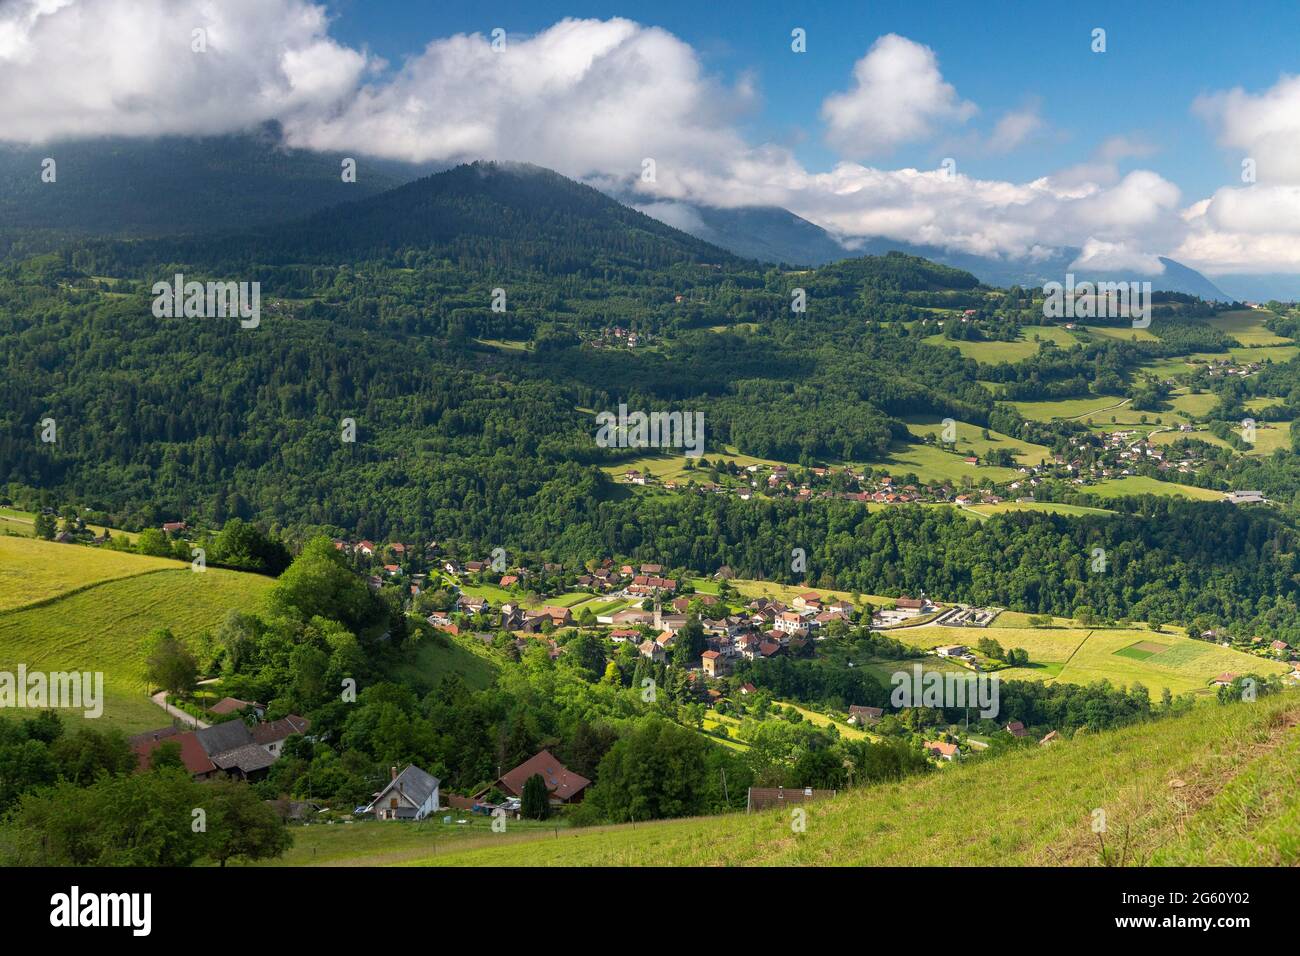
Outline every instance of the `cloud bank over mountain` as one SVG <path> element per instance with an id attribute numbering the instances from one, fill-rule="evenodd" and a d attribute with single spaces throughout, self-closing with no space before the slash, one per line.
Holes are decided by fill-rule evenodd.
<path id="1" fill-rule="evenodd" d="M 981 109 L 944 78 L 938 52 L 897 33 L 878 37 L 817 107 L 820 137 L 840 157 L 827 169 L 808 169 L 785 144 L 750 141 L 742 130 L 761 100 L 760 78 L 748 71 L 730 83 L 710 74 L 697 50 L 665 29 L 624 19 L 562 20 L 531 36 L 464 34 L 434 38 L 418 53 L 395 65 L 333 39 L 325 8 L 300 0 L 14 0 L 0 10 L 0 139 L 51 145 L 68 138 L 230 133 L 276 119 L 290 146 L 419 162 L 493 159 L 535 162 L 669 211 L 675 202 L 723 207 L 782 206 L 830 231 L 849 246 L 866 237 L 883 237 L 991 257 L 1034 257 L 1072 246 L 1116 269 L 1154 270 L 1164 254 L 1211 273 L 1300 270 L 1300 78 L 1284 76 L 1262 93 L 1236 89 L 1206 95 L 1189 104 L 1221 146 L 1253 160 L 1258 180 L 1193 198 L 1152 168 L 1123 169 L 1125 160 L 1148 158 L 1153 150 L 1117 128 L 1081 163 L 1022 182 L 972 177 L 957 169 L 890 168 L 886 159 L 900 144 L 958 141 L 991 156 L 1025 147 L 1048 128 L 1036 99 L 987 121 L 987 134 L 971 130 Z"/>

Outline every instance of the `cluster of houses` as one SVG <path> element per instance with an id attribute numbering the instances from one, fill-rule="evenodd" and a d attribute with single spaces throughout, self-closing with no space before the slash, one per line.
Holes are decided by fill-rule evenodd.
<path id="1" fill-rule="evenodd" d="M 952 762 L 960 760 L 962 755 L 958 744 L 950 742 L 936 741 L 923 741 L 922 750 L 930 757 L 945 762 Z M 1003 729 L 1015 739 L 1025 739 L 1031 737 L 1031 733 L 1022 722 L 1017 720 L 1007 723 Z M 1046 746 L 1060 739 L 1058 732 L 1053 730 L 1037 741 L 1040 746 Z M 976 743 L 971 746 L 988 746 Z"/>
<path id="2" fill-rule="evenodd" d="M 745 502 L 759 495 L 792 497 L 799 500 L 819 500 L 838 499 L 879 504 L 933 503 L 956 502 L 959 493 L 951 482 L 899 484 L 891 475 L 873 475 L 870 471 L 844 466 L 808 468 L 797 481 L 787 465 L 751 464 L 742 468 L 740 474 L 723 483 L 695 479 L 659 481 L 650 473 L 632 467 L 622 474 L 624 483 L 642 486 L 656 484 L 669 491 L 688 490 L 700 494 L 734 495 Z M 977 457 L 966 457 L 965 462 L 973 466 L 980 464 Z M 993 497 L 987 503 L 995 503 L 1002 499 Z"/>
<path id="3" fill-rule="evenodd" d="M 447 793 L 445 803 L 440 791 L 441 781 L 415 765 L 409 765 L 400 771 L 394 765 L 390 770 L 390 779 L 366 806 L 357 809 L 357 815 L 372 815 L 378 820 L 421 820 L 443 809 L 485 813 L 501 812 L 518 817 L 526 781 L 540 775 L 546 788 L 550 807 L 557 808 L 581 802 L 591 784 L 590 780 L 568 769 L 548 751 L 543 750 L 504 774 L 471 797 Z M 489 800 L 494 791 L 506 798 L 496 805 Z"/>
<path id="4" fill-rule="evenodd" d="M 584 340 L 584 344 L 592 348 L 615 349 L 623 348 L 632 349 L 649 344 L 655 339 L 651 333 L 641 332 L 618 325 L 604 328 L 594 337 Z M 681 297 L 677 296 L 677 301 L 681 302 Z"/>
<path id="5" fill-rule="evenodd" d="M 1244 378 L 1257 373 L 1263 369 L 1263 363 L 1255 361 L 1247 362 L 1241 362 L 1230 359 L 1211 359 L 1205 363 L 1205 371 L 1208 376 L 1214 378 L 1240 377 Z"/>
<path id="6" fill-rule="evenodd" d="M 706 647 L 701 656 L 701 670 L 707 678 L 726 677 L 735 659 L 768 659 L 784 653 L 798 656 L 810 648 L 810 642 L 819 638 L 821 629 L 837 621 L 850 622 L 855 611 L 851 602 L 825 599 L 815 591 L 795 596 L 789 604 L 767 598 L 758 598 L 748 603 L 740 613 L 702 622 Z M 666 662 L 686 621 L 686 614 L 664 615 L 656 611 L 648 622 L 642 616 L 648 612 L 632 611 L 613 616 L 617 624 L 648 624 L 657 634 L 640 642 L 640 655 L 656 662 Z M 609 635 L 616 643 L 642 636 L 638 630 L 619 630 Z M 714 605 L 717 599 L 706 594 L 695 598 Z M 688 603 L 681 604 L 683 612 Z"/>
<path id="7" fill-rule="evenodd" d="M 238 717 L 187 731 L 170 726 L 132 736 L 129 743 L 141 770 L 149 769 L 155 752 L 166 743 L 178 745 L 181 763 L 195 780 L 205 780 L 224 774 L 252 781 L 263 778 L 282 753 L 285 742 L 292 736 L 306 733 L 310 728 L 311 720 L 292 714 L 273 721 L 263 720 L 265 710 L 261 705 L 232 698 L 225 698 L 209 710 L 218 716 L 246 712 L 257 718 L 251 725 Z"/>
<path id="8" fill-rule="evenodd" d="M 1157 473 L 1195 474 L 1204 463 L 1204 458 L 1191 452 L 1180 453 L 1152 441 L 1140 430 L 1120 429 L 1095 435 L 1083 434 L 1069 437 L 1067 453 L 1054 455 L 1050 461 L 1026 469 L 1032 479 L 1058 478 L 1080 486 L 1142 474 L 1147 466 L 1154 467 Z M 1179 425 L 1180 432 L 1191 432 L 1194 428 L 1188 424 Z"/>

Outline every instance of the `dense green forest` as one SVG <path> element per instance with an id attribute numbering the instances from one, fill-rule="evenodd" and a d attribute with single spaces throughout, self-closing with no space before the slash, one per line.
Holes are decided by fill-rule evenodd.
<path id="1" fill-rule="evenodd" d="M 877 513 L 858 503 L 629 494 L 600 470 L 630 456 L 595 443 L 594 411 L 617 406 L 704 413 L 707 452 L 733 445 L 741 453 L 805 464 L 872 460 L 908 438 L 904 415 L 947 416 L 1058 450 L 1083 427 L 1076 422 L 1029 422 L 980 383 L 996 382 L 1018 399 L 1142 390 L 1136 368 L 1168 354 L 1226 347 L 1226 336 L 1202 322 L 1207 307 L 1186 296 L 1162 295 L 1156 305 L 1156 342 L 1103 338 L 1066 349 L 1048 342 L 1023 362 L 986 365 L 926 341 L 928 308 L 970 308 L 998 318 L 990 333 L 1036 321 L 1029 292 L 984 290 L 970 274 L 897 253 L 791 273 L 741 260 L 550 172 L 532 167 L 474 163 L 283 225 L 188 238 L 68 241 L 55 252 L 0 261 L 0 496 L 31 509 L 75 501 L 106 522 L 131 529 L 179 518 L 214 529 L 237 517 L 299 542 L 316 533 L 447 542 L 578 562 L 612 552 L 705 572 L 726 563 L 747 576 L 786 579 L 789 549 L 804 547 L 814 581 L 869 592 L 924 589 L 944 597 L 1062 615 L 1084 605 L 1102 616 L 1183 619 L 1196 613 L 1244 623 L 1293 615 L 1297 588 L 1293 525 L 1286 513 L 1246 514 L 1215 504 L 1121 502 L 1116 519 L 1009 514 L 979 525 L 950 512 Z M 150 309 L 152 283 L 176 274 L 262 283 L 262 323 L 250 330 L 229 319 L 157 319 Z M 1216 487 L 1242 481 L 1290 500 L 1300 482 L 1294 455 L 1219 459 L 1187 482 Z M 1289 362 L 1246 381 L 1215 383 L 1225 422 L 1255 393 L 1280 394 L 1279 419 L 1300 399 L 1300 376 Z M 637 329 L 653 343 L 640 349 L 592 347 L 593 335 L 613 326 Z M 1088 574 L 1085 557 L 1099 545 L 1111 554 L 1111 574 Z M 57 441 L 40 440 L 47 420 L 57 426 Z M 346 419 L 355 423 L 355 441 L 343 440 Z"/>

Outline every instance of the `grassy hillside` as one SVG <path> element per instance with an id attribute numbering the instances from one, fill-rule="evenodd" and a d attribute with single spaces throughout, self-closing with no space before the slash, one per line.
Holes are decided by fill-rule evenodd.
<path id="1" fill-rule="evenodd" d="M 55 543 L 33 538 L 0 536 L 0 611 L 28 605 L 98 583 L 168 569 L 188 568 L 185 564 L 170 559 L 146 557 L 103 549 Z"/>
<path id="2" fill-rule="evenodd" d="M 411 661 L 397 669 L 396 677 L 418 688 L 429 690 L 436 688 L 444 676 L 459 674 L 471 689 L 483 689 L 492 683 L 502 662 L 495 655 L 472 637 L 453 635 L 439 631 L 433 636 L 422 639 Z"/>
<path id="3" fill-rule="evenodd" d="M 793 833 L 788 810 L 565 832 L 418 859 L 427 865 L 568 866 L 631 865 L 1096 865 L 1102 862 L 1102 845 L 1092 829 L 1095 809 L 1106 811 L 1104 842 L 1109 860 L 1130 865 L 1175 862 L 1187 865 L 1230 863 L 1293 865 L 1300 863 L 1300 790 L 1295 786 L 1300 765 L 1300 696 L 1294 694 L 1226 707 L 1208 703 L 1186 716 L 1015 752 L 999 758 L 946 767 L 925 777 L 849 793 L 809 807 L 805 832 Z"/>
<path id="4" fill-rule="evenodd" d="M 510 821 L 507 834 L 492 833 L 490 818 L 446 809 L 442 814 L 417 823 L 394 824 L 375 820 L 293 827 L 294 845 L 280 858 L 254 863 L 240 861 L 233 865 L 274 866 L 363 866 L 394 865 L 421 859 L 453 849 L 498 845 L 503 840 L 533 839 L 544 836 L 555 838 L 555 826 L 552 822 Z M 453 816 L 452 824 L 442 822 L 445 815 Z"/>
<path id="5" fill-rule="evenodd" d="M 193 638 L 206 629 L 215 628 L 231 609 L 257 608 L 272 580 L 256 575 L 219 569 L 196 573 L 175 562 L 15 538 L 0 538 L 0 567 L 8 569 L 19 563 L 25 579 L 35 591 L 48 596 L 38 604 L 0 610 L 0 670 L 14 671 L 21 662 L 30 669 L 103 671 L 105 687 L 104 723 L 132 733 L 167 723 L 166 716 L 146 697 L 142 666 L 150 631 L 165 626 L 182 638 Z M 104 568 L 118 576 L 77 588 L 67 573 L 69 568 Z M 95 564 L 100 558 L 116 559 L 123 563 Z"/>

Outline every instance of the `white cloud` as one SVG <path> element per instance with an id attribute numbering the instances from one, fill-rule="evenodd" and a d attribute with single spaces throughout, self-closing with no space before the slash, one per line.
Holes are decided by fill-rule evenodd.
<path id="1" fill-rule="evenodd" d="M 954 87 L 943 79 L 933 50 L 897 34 L 889 34 L 879 38 L 853 68 L 854 86 L 847 91 L 831 95 L 823 103 L 822 116 L 827 125 L 827 141 L 845 157 L 859 159 L 873 155 L 888 153 L 901 144 L 929 136 L 937 125 L 945 122 L 962 123 L 978 111 L 974 104 L 960 100 Z"/>
<path id="2" fill-rule="evenodd" d="M 1253 273 L 1276 271 L 1300 271 L 1300 189 L 1294 186 L 1265 187 L 1255 186 L 1247 189 L 1221 189 L 1211 197 L 1197 202 L 1184 211 L 1183 217 L 1188 227 L 1187 235 L 1170 256 L 1191 266 L 1218 274 Z"/>
<path id="3" fill-rule="evenodd" d="M 0 7 L 0 127 L 5 139 L 39 143 L 62 137 L 215 133 L 249 127 L 268 119 L 290 117 L 303 109 L 323 109 L 353 88 L 366 66 L 366 56 L 330 40 L 324 8 L 295 0 L 109 0 L 76 3 L 72 0 L 15 0 Z M 192 51 L 192 36 L 195 29 L 206 30 L 207 52 Z"/>
<path id="4" fill-rule="evenodd" d="M 1045 129 L 1046 125 L 1040 114 L 1039 104 L 1035 101 L 1021 108 L 1007 112 L 999 120 L 990 135 L 987 147 L 990 152 L 1009 152 L 1018 148 L 1031 138 Z"/>
<path id="5" fill-rule="evenodd" d="M 640 176 L 644 159 L 654 159 L 659 183 L 668 196 L 685 192 L 693 165 L 741 155 L 748 148 L 730 124 L 753 101 L 752 82 L 747 78 L 731 89 L 705 75 L 693 48 L 665 31 L 621 19 L 603 20 L 565 20 L 532 37 L 510 38 L 504 50 L 497 53 L 484 35 L 460 35 L 433 41 L 391 78 L 365 87 L 330 116 L 300 114 L 284 126 L 292 144 L 322 150 L 365 148 L 374 154 L 415 161 L 489 158 L 525 160 L 580 177 Z"/>
<path id="6" fill-rule="evenodd" d="M 1159 257 L 1142 252 L 1123 242 L 1107 242 L 1090 237 L 1084 244 L 1080 253 L 1070 265 L 1070 269 L 1086 270 L 1090 272 L 1136 272 L 1143 275 L 1158 275 L 1166 270 Z"/>
<path id="7" fill-rule="evenodd" d="M 1251 158 L 1256 162 L 1258 181 L 1266 183 L 1300 183 L 1300 76 L 1283 75 L 1274 86 L 1258 94 L 1250 94 L 1239 88 L 1199 97 L 1193 105 L 1194 110 L 1216 131 L 1218 144 L 1241 152 L 1243 158 Z"/>
<path id="8" fill-rule="evenodd" d="M 786 190 L 774 201 L 846 238 L 875 235 L 994 256 L 1042 256 L 1044 247 L 1079 246 L 1087 241 L 1118 242 L 1153 237 L 1164 243 L 1181 234 L 1185 228 L 1177 213 L 1178 189 L 1152 172 L 1136 172 L 1109 186 L 1094 182 L 1061 190 L 1048 178 L 1021 184 L 958 175 L 949 179 L 941 171 L 883 170 L 843 162 L 826 174 L 807 174 L 786 184 Z"/>
<path id="9" fill-rule="evenodd" d="M 1184 241 L 1171 255 L 1196 267 L 1222 274 L 1300 270 L 1300 115 L 1300 76 L 1282 75 L 1273 86 L 1255 94 L 1238 88 L 1199 97 L 1192 106 L 1214 132 L 1218 143 L 1238 162 L 1250 160 L 1257 180 L 1253 184 L 1225 186 L 1187 209 L 1183 217 L 1189 229 Z"/>

